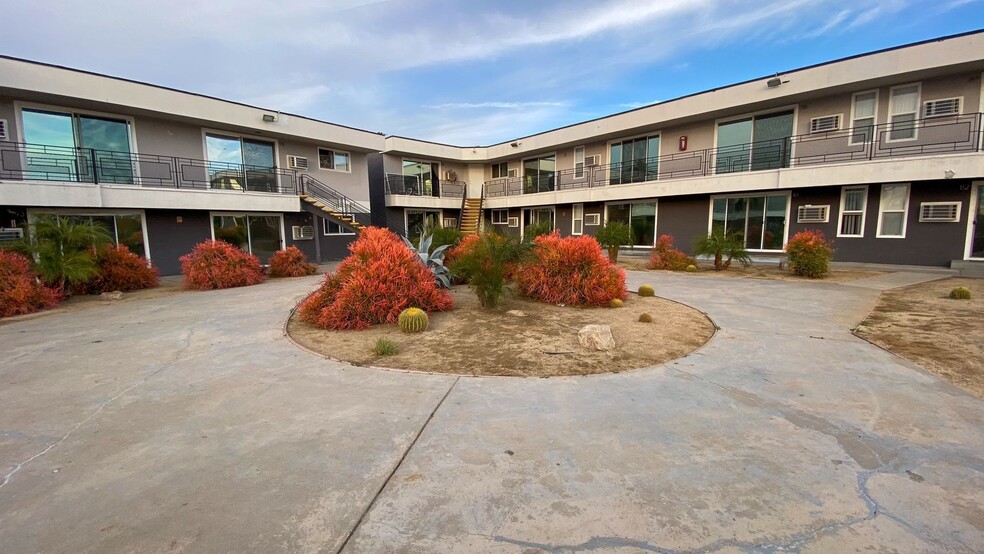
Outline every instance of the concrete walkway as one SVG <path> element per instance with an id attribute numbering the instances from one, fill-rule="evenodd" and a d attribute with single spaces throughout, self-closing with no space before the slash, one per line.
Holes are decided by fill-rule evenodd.
<path id="1" fill-rule="evenodd" d="M 663 366 L 622 374 L 550 379 L 468 378 L 404 374 L 335 364 L 296 349 L 280 333 L 287 311 L 318 278 L 283 280 L 249 288 L 127 301 L 0 324 L 0 549 L 4 552 L 591 552 L 863 552 L 972 552 L 984 550 L 984 402 L 849 334 L 877 298 L 878 290 L 841 285 L 631 272 L 630 287 L 649 281 L 660 294 L 708 312 L 722 329 L 703 350 Z"/>

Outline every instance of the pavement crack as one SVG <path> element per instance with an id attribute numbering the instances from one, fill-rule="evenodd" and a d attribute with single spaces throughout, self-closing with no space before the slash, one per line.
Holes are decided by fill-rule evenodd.
<path id="1" fill-rule="evenodd" d="M 402 465 L 438 411 L 450 394 L 460 379 L 460 377 L 455 377 L 450 386 L 435 406 L 399 459 L 385 478 L 360 516 L 338 548 L 335 552 L 338 554 L 344 550 L 369 513 L 378 501 L 386 487 L 390 482 L 395 474 Z"/>

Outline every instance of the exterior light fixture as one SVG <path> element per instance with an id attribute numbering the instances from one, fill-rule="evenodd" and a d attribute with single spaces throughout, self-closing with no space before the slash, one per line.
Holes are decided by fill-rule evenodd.
<path id="1" fill-rule="evenodd" d="M 512 147 L 517 148 L 519 147 L 521 143 L 519 142 L 515 142 L 511 143 L 511 145 Z"/>
<path id="2" fill-rule="evenodd" d="M 269 114 L 263 114 L 262 119 L 264 122 L 271 123 L 276 121 L 277 119 L 275 115 Z"/>
<path id="3" fill-rule="evenodd" d="M 784 83 L 783 82 L 777 73 L 772 79 L 768 80 L 766 84 L 770 88 L 774 88 L 779 86 Z"/>
<path id="4" fill-rule="evenodd" d="M 947 179 L 951 179 L 955 176 L 955 172 L 952 170 L 946 170 L 944 173 L 944 177 Z"/>

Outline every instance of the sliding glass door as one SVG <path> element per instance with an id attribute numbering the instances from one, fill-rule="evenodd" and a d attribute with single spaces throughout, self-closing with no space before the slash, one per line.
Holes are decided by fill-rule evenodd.
<path id="1" fill-rule="evenodd" d="M 632 245 L 637 246 L 653 246 L 655 242 L 656 212 L 657 208 L 656 202 L 643 202 L 645 203 L 608 204 L 606 222 L 613 221 L 621 222 L 630 225 L 632 232 Z"/>
<path id="2" fill-rule="evenodd" d="M 246 138 L 206 134 L 206 154 L 208 161 L 210 188 L 267 192 L 274 192 L 278 190 L 275 170 L 276 162 L 274 143 Z"/>
<path id="3" fill-rule="evenodd" d="M 277 215 L 229 214 L 213 214 L 212 221 L 214 239 L 223 241 L 238 247 L 258 257 L 261 263 L 266 264 L 271 256 L 283 247 L 283 240 L 281 216 Z"/>
<path id="4" fill-rule="evenodd" d="M 79 114 L 23 109 L 22 114 L 24 141 L 29 144 L 26 160 L 28 177 L 49 180 L 80 181 L 96 181 L 101 183 L 130 184 L 134 182 L 133 160 L 131 154 L 129 121 Z"/>
<path id="5" fill-rule="evenodd" d="M 613 143 L 610 147 L 611 177 L 611 184 L 619 184 L 643 182 L 657 180 L 658 174 L 659 136 L 649 136 Z"/>
<path id="6" fill-rule="evenodd" d="M 719 124 L 716 161 L 716 174 L 754 170 L 775 169 L 789 166 L 791 139 L 793 128 L 793 111 L 753 117 Z"/>
<path id="7" fill-rule="evenodd" d="M 724 229 L 726 235 L 743 237 L 746 248 L 753 250 L 782 250 L 785 238 L 788 195 L 772 195 L 714 198 L 712 206 L 712 229 Z"/>
<path id="8" fill-rule="evenodd" d="M 524 192 L 529 193 L 546 192 L 555 190 L 555 173 L 556 167 L 555 156 L 552 155 L 543 157 L 524 160 Z"/>
<path id="9" fill-rule="evenodd" d="M 405 194 L 411 195 L 430 196 L 434 194 L 434 179 L 437 169 L 429 162 L 423 162 L 408 160 L 404 160 L 402 166 Z"/>

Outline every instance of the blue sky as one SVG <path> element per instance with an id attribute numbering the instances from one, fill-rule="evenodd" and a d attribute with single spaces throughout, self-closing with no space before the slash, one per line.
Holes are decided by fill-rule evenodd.
<path id="1" fill-rule="evenodd" d="M 579 0 L 501 1 L 243 0 L 101 1 L 7 0 L 4 4 L 4 33 L 0 34 L 0 53 L 153 83 L 290 112 L 375 131 L 461 145 L 490 144 L 675 97 L 820 62 L 925 39 L 984 28 L 984 0 L 757 0 Z"/>

